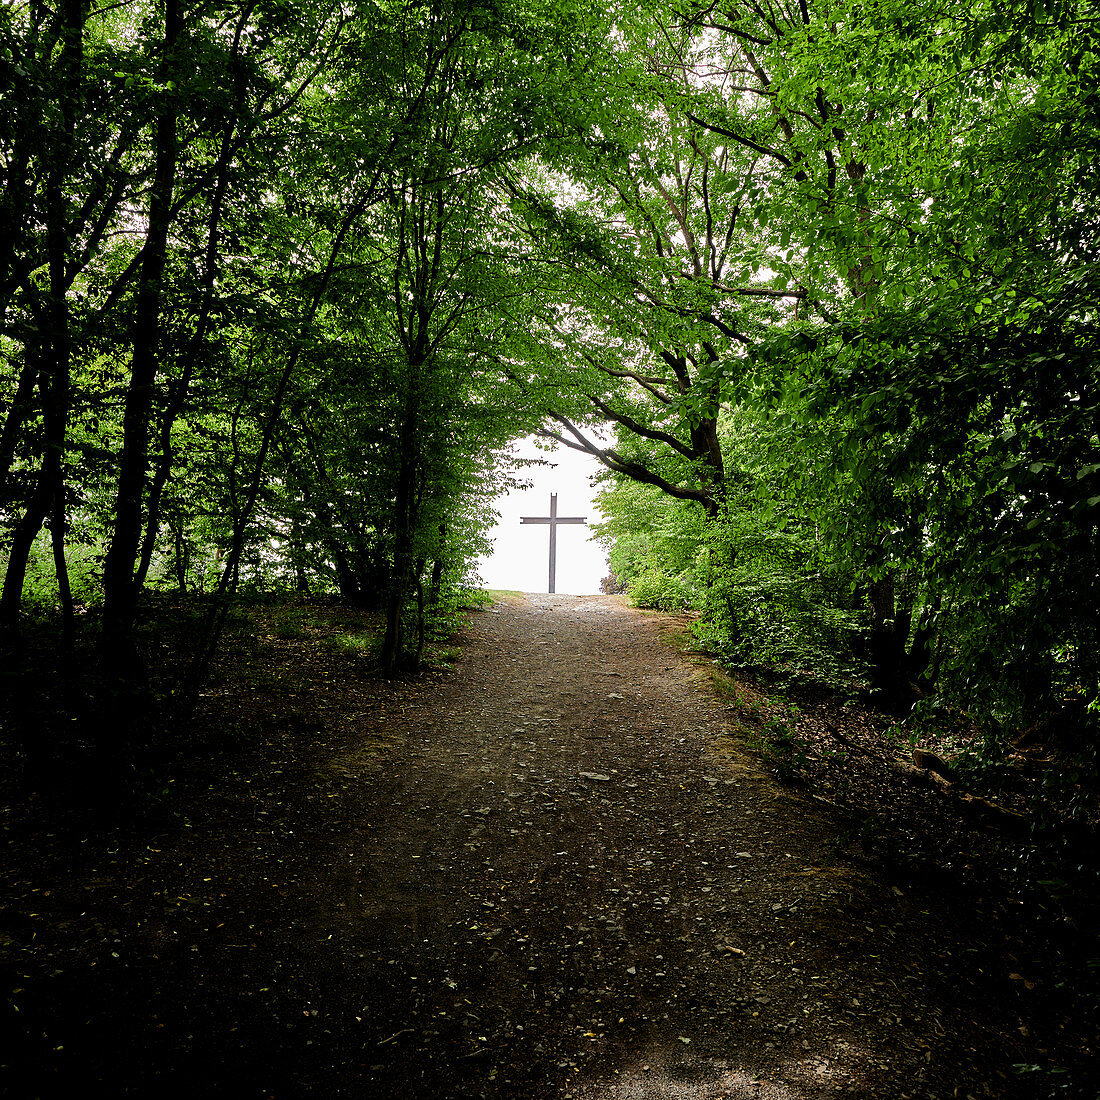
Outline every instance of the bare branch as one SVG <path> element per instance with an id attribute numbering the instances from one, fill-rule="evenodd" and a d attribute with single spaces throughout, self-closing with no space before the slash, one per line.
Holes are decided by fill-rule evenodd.
<path id="1" fill-rule="evenodd" d="M 564 427 L 573 438 L 569 438 L 561 433 L 545 428 L 540 428 L 537 433 L 541 437 L 554 440 L 569 448 L 589 454 L 601 462 L 605 467 L 641 483 L 653 485 L 674 498 L 695 501 L 710 509 L 714 509 L 714 499 L 703 490 L 675 485 L 638 462 L 626 458 L 611 448 L 602 448 L 587 437 L 570 421 L 562 415 L 551 412 L 550 416 Z"/>
<path id="2" fill-rule="evenodd" d="M 639 384 L 661 403 L 668 405 L 673 403 L 671 398 L 656 387 L 669 385 L 667 379 L 643 376 L 627 370 L 617 370 L 593 361 L 593 365 L 602 372 L 612 377 L 631 380 Z"/>
<path id="3" fill-rule="evenodd" d="M 595 396 L 590 394 L 586 397 L 604 416 L 627 428 L 631 432 L 644 438 L 663 443 L 689 460 L 695 457 L 694 450 L 671 434 L 657 429 L 647 427 L 627 414 L 619 412 Z"/>

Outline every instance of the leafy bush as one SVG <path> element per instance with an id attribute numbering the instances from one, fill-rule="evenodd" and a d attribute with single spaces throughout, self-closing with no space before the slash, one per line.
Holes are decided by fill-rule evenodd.
<path id="1" fill-rule="evenodd" d="M 790 665 L 831 680 L 850 679 L 863 671 L 856 651 L 867 619 L 856 596 L 856 577 L 822 537 L 814 512 L 819 502 L 805 497 L 802 484 L 789 473 L 794 455 L 810 466 L 819 443 L 816 434 L 740 407 L 723 414 L 724 446 L 730 456 L 725 497 L 717 516 L 711 518 L 696 504 L 673 499 L 653 487 L 623 480 L 615 482 L 600 496 L 605 519 L 598 532 L 608 545 L 613 573 L 624 581 L 635 604 L 670 610 L 692 607 L 702 612 L 693 629 L 702 647 L 731 664 Z"/>
<path id="2" fill-rule="evenodd" d="M 682 576 L 677 576 L 652 568 L 631 578 L 627 583 L 627 590 L 633 605 L 641 607 L 658 609 L 666 611 L 682 611 L 690 608 L 694 605 L 697 595 L 691 583 Z"/>
<path id="3" fill-rule="evenodd" d="M 859 636 L 864 616 L 855 604 L 849 575 L 830 562 L 811 528 L 792 519 L 775 506 L 766 508 L 730 506 L 707 532 L 711 559 L 723 565 L 712 569 L 702 604 L 704 615 L 695 629 L 703 645 L 733 664 L 790 664 L 830 679 L 856 674 L 858 665 L 853 652 L 853 640 Z"/>
<path id="4" fill-rule="evenodd" d="M 35 542 L 29 559 L 24 586 L 24 600 L 28 608 L 47 610 L 54 608 L 59 600 L 59 591 L 49 533 L 44 530 Z M 66 545 L 66 560 L 70 590 L 77 605 L 91 605 L 100 601 L 103 551 L 99 545 L 90 545 L 73 542 Z"/>

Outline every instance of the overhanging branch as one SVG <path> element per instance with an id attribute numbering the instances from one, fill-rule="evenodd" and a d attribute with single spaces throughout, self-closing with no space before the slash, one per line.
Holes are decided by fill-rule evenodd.
<path id="1" fill-rule="evenodd" d="M 571 449 L 590 454 L 609 469 L 640 483 L 653 485 L 674 498 L 698 502 L 709 510 L 714 508 L 714 499 L 703 490 L 690 488 L 674 484 L 638 462 L 626 458 L 611 448 L 601 448 L 586 436 L 568 418 L 551 411 L 550 416 L 564 427 L 573 438 L 547 428 L 540 428 L 537 433 L 541 437 L 554 440 Z"/>

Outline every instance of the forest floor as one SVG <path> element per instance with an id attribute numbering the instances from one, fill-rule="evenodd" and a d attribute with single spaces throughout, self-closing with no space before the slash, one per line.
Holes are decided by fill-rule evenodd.
<path id="1" fill-rule="evenodd" d="M 187 744 L 165 752 L 161 818 L 105 839 L 55 803 L 5 787 L 0 968 L 5 1004 L 0 1041 L 0 1094 L 19 1098 L 85 1095 L 550 1100 L 909 1098 L 1084 1096 L 1094 1042 L 1067 986 L 1073 949 L 1030 934 L 1024 906 L 988 867 L 999 827 L 958 813 L 951 795 L 891 779 L 899 801 L 863 812 L 859 783 L 837 787 L 836 759 L 858 772 L 882 721 L 854 704 L 828 699 L 777 702 L 759 682 L 712 684 L 709 663 L 682 651 L 683 622 L 630 608 L 618 597 L 510 596 L 470 618 L 455 666 L 412 682 L 378 682 L 356 642 L 367 624 L 339 608 L 259 609 L 234 636 Z"/>

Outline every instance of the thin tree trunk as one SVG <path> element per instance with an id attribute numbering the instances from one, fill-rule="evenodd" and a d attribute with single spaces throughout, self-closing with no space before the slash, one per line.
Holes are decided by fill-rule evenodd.
<path id="1" fill-rule="evenodd" d="M 52 497 L 51 539 L 63 624 L 63 653 L 66 688 L 71 690 L 71 663 L 74 635 L 74 610 L 65 552 L 66 515 L 63 453 L 71 401 L 71 337 L 67 269 L 68 242 L 63 185 L 72 161 L 77 103 L 83 59 L 84 0 L 64 0 L 61 10 L 64 21 L 62 55 L 62 110 L 63 130 L 61 146 L 56 155 L 56 164 L 47 185 L 47 242 L 51 295 L 50 307 L 53 349 L 49 399 L 45 402 L 46 424 L 46 471 Z"/>
<path id="2" fill-rule="evenodd" d="M 168 236 L 179 151 L 175 93 L 165 94 L 156 123 L 156 156 L 149 202 L 149 223 L 138 286 L 130 376 L 122 425 L 122 445 L 115 502 L 115 524 L 103 569 L 103 625 L 102 646 L 109 677 L 131 675 L 127 669 L 136 661 L 133 634 L 138 592 L 135 577 L 149 458 L 149 430 L 157 368 L 157 352 L 161 337 L 160 314 L 164 296 L 163 283 L 168 251 Z M 166 75 L 174 71 L 175 55 L 182 28 L 180 0 L 165 0 L 162 69 Z"/>
<path id="3" fill-rule="evenodd" d="M 55 223 L 61 211 L 56 200 L 50 203 L 49 250 L 50 254 L 51 294 L 49 305 L 49 330 L 41 369 L 37 371 L 44 422 L 44 435 L 41 465 L 35 489 L 14 531 L 0 604 L 0 624 L 14 635 L 18 633 L 18 623 L 26 572 L 34 542 L 53 505 L 63 532 L 64 520 L 63 451 L 67 425 L 70 381 L 69 374 L 70 348 L 67 301 L 63 286 L 64 252 L 63 227 Z"/>
<path id="4" fill-rule="evenodd" d="M 169 519 L 169 526 L 173 536 L 174 550 L 174 558 L 173 565 L 176 577 L 177 589 L 181 596 L 186 595 L 187 591 L 187 571 L 189 567 L 190 553 L 190 547 L 184 537 L 182 517 L 178 525 L 173 525 Z"/>
<path id="5" fill-rule="evenodd" d="M 15 394 L 4 419 L 3 427 L 0 431 L 0 498 L 4 495 L 11 467 L 22 429 L 28 418 L 33 405 L 34 393 L 37 381 L 38 358 L 32 354 L 27 354 L 20 372 Z"/>
<path id="6" fill-rule="evenodd" d="M 291 526 L 289 546 L 293 564 L 296 592 L 303 595 L 309 595 L 309 586 L 307 573 L 305 567 L 305 550 L 303 534 L 299 515 L 295 513 Z"/>
<path id="7" fill-rule="evenodd" d="M 422 578 L 423 561 L 418 564 L 415 584 L 416 588 L 417 608 L 417 643 L 411 672 L 416 673 L 420 670 L 425 642 L 426 625 L 425 618 L 425 596 Z"/>
<path id="8" fill-rule="evenodd" d="M 0 598 L 0 626 L 13 637 L 18 636 L 20 608 L 30 554 L 35 540 L 46 518 L 52 496 L 53 487 L 44 457 L 33 494 L 13 532 L 2 594 Z"/>
<path id="9" fill-rule="evenodd" d="M 75 636 L 75 612 L 65 550 L 66 520 L 63 491 L 55 492 L 53 514 L 51 518 L 51 538 L 56 577 L 62 614 L 62 645 L 66 683 L 71 685 L 71 661 L 73 653 Z"/>
<path id="10" fill-rule="evenodd" d="M 50 291 L 45 316 L 47 332 L 40 345 L 42 360 L 36 366 L 28 362 L 22 373 L 14 404 L 5 424 L 1 456 L 6 460 L 0 471 L 6 475 L 32 391 L 33 379 L 37 377 L 44 418 L 44 432 L 42 464 L 36 489 L 15 531 L 0 604 L 0 624 L 16 634 L 27 565 L 33 544 L 53 504 L 56 522 L 64 534 L 64 491 L 63 456 L 70 400 L 71 339 L 66 277 L 67 229 L 65 218 L 64 185 L 71 161 L 83 57 L 82 35 L 84 15 L 82 0 L 65 0 L 59 9 L 61 50 L 58 63 L 61 124 L 49 156 L 46 182 L 47 258 Z M 66 572 L 62 566 L 58 578 L 69 629 L 72 611 Z"/>
<path id="11" fill-rule="evenodd" d="M 164 489 L 171 475 L 174 456 L 171 441 L 172 428 L 185 405 L 196 361 L 209 331 L 215 289 L 219 267 L 220 226 L 229 179 L 229 172 L 235 148 L 234 137 L 236 122 L 235 117 L 226 127 L 216 168 L 216 179 L 208 224 L 201 300 L 194 331 L 182 356 L 183 369 L 160 421 L 159 430 L 160 449 L 148 495 L 146 528 L 134 582 L 135 590 L 140 591 L 146 580 L 160 527 L 160 512 Z M 239 79 L 238 84 L 238 100 L 245 95 Z"/>
<path id="12" fill-rule="evenodd" d="M 442 581 L 445 565 L 446 543 L 446 523 L 440 523 L 438 528 L 439 542 L 437 552 L 433 564 L 429 587 L 428 606 L 435 608 L 439 602 Z"/>
<path id="13" fill-rule="evenodd" d="M 235 589 L 246 532 L 262 487 L 264 470 L 282 413 L 289 382 L 301 358 L 305 337 L 311 328 L 322 303 L 345 241 L 354 223 L 370 203 L 378 177 L 377 171 L 360 199 L 348 210 L 330 248 L 325 267 L 305 315 L 296 340 L 279 375 L 243 507 L 235 510 L 233 538 L 214 596 L 214 602 L 202 630 L 198 646 L 182 681 L 180 695 L 188 706 L 197 698 L 198 687 L 205 677 L 222 631 L 228 610 L 228 596 Z"/>
<path id="14" fill-rule="evenodd" d="M 394 566 L 387 606 L 386 628 L 380 658 L 381 667 L 384 675 L 393 675 L 403 647 L 403 609 L 412 584 L 415 525 L 415 485 L 419 465 L 417 424 L 420 401 L 421 363 L 415 359 L 408 364 L 410 373 L 399 439 L 398 472 L 394 511 Z"/>
<path id="15" fill-rule="evenodd" d="M 400 124 L 394 128 L 385 148 L 377 157 L 368 182 L 359 195 L 349 206 L 331 244 L 325 267 L 315 285 L 315 290 L 299 330 L 299 338 L 295 341 L 277 382 L 270 412 L 261 437 L 261 444 L 252 473 L 251 483 L 244 506 L 237 514 L 231 547 L 197 648 L 182 681 L 180 695 L 187 705 L 193 704 L 217 646 L 228 610 L 228 596 L 234 590 L 247 526 L 251 519 L 260 490 L 266 461 L 275 436 L 275 427 L 282 413 L 288 384 L 301 359 L 306 335 L 312 327 L 326 293 L 345 242 L 357 220 L 375 199 L 383 168 L 387 167 L 390 154 L 405 138 L 405 128 Z M 422 98 L 434 77 L 438 61 L 431 59 L 423 89 L 411 102 L 406 118 L 420 109 Z"/>
<path id="16" fill-rule="evenodd" d="M 6 185 L 0 197 L 0 333 L 3 329 L 10 298 L 19 282 L 15 269 L 22 234 L 27 230 L 26 209 L 29 197 L 28 172 L 31 160 L 30 151 L 37 144 L 41 144 L 41 135 L 35 131 L 40 124 L 40 118 L 24 119 L 18 120 L 24 124 L 15 128 L 17 136 L 12 155 L 7 165 Z M 35 105 L 22 107 L 32 116 L 36 114 Z M 0 477 L 7 466 L 0 464 Z"/>

